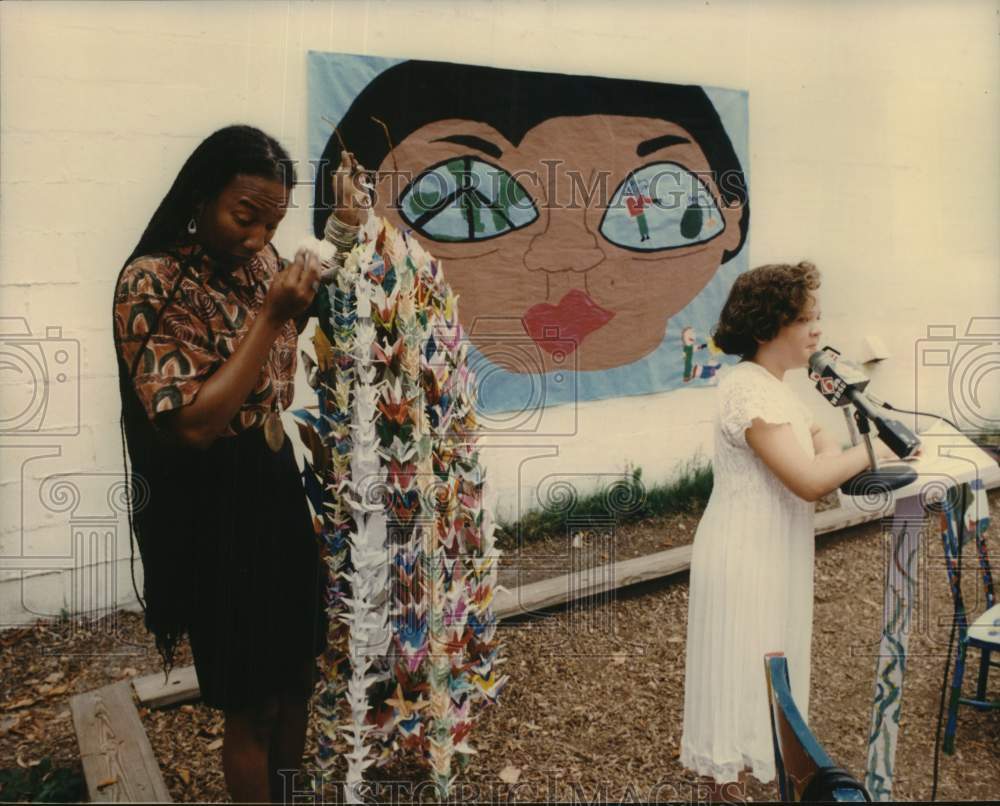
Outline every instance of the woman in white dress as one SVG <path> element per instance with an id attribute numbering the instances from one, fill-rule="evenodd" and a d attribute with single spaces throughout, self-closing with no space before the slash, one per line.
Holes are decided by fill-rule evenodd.
<path id="1" fill-rule="evenodd" d="M 725 352 L 743 358 L 720 379 L 715 437 L 713 490 L 695 537 L 691 563 L 684 717 L 680 760 L 684 766 L 715 780 L 714 799 L 727 792 L 739 798 L 737 779 L 746 767 L 763 783 L 775 776 L 763 660 L 767 652 L 781 651 L 787 656 L 793 696 L 804 717 L 808 715 L 812 621 L 814 538 L 814 502 L 869 465 L 864 445 L 841 450 L 834 438 L 814 424 L 809 410 L 783 381 L 787 371 L 806 367 L 820 339 L 819 274 L 811 263 L 767 265 L 739 276 L 721 313 L 713 340 Z M 880 458 L 893 456 L 882 443 L 876 443 Z"/>

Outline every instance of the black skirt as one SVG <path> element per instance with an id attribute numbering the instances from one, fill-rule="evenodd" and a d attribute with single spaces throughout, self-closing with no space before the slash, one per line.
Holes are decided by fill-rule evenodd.
<path id="1" fill-rule="evenodd" d="M 311 681 L 303 678 L 310 661 L 326 649 L 327 622 L 323 601 L 328 578 L 288 435 L 280 451 L 273 453 L 264 440 L 263 429 L 256 428 L 231 438 L 220 438 L 202 455 L 195 476 L 201 481 L 195 535 L 198 544 L 189 634 L 203 702 L 214 707 L 232 711 L 262 703 L 266 698 L 285 691 L 311 692 Z"/>

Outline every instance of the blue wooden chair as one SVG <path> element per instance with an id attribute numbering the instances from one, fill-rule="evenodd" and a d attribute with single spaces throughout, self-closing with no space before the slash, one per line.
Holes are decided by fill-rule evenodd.
<path id="1" fill-rule="evenodd" d="M 804 721 L 792 697 L 789 682 L 787 661 L 783 653 L 770 653 L 764 657 L 765 673 L 769 695 L 771 726 L 777 776 L 781 798 L 785 802 L 871 802 L 871 798 L 862 784 L 845 770 L 834 765 Z"/>
<path id="2" fill-rule="evenodd" d="M 959 705 L 967 705 L 982 710 L 1000 708 L 1000 700 L 988 700 L 986 690 L 990 666 L 1000 666 L 998 662 L 991 659 L 993 652 L 1000 658 L 1000 606 L 996 603 L 991 569 L 984 534 L 989 522 L 988 502 L 981 480 L 976 479 L 968 484 L 952 489 L 941 507 L 941 532 L 947 571 L 953 599 L 955 626 L 958 636 L 953 678 L 943 745 L 944 753 L 954 754 Z M 971 537 L 975 541 L 981 578 L 984 587 L 986 610 L 970 624 L 961 589 L 961 562 L 962 548 Z M 980 650 L 980 660 L 975 697 L 962 697 L 962 689 L 967 654 L 970 648 Z"/>

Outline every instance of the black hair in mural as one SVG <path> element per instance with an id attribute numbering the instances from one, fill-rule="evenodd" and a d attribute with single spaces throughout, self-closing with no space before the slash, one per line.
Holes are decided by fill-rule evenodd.
<path id="1" fill-rule="evenodd" d="M 745 240 L 750 220 L 746 179 L 731 141 L 711 101 L 701 87 L 632 80 L 532 72 L 440 62 L 406 61 L 385 70 L 358 95 L 337 127 L 342 138 L 364 166 L 375 169 L 391 150 L 381 127 L 370 118 L 374 115 L 385 123 L 395 145 L 428 123 L 453 117 L 489 124 L 516 145 L 535 125 L 552 118 L 599 114 L 655 118 L 674 123 L 691 133 L 706 156 L 724 202 L 742 206 L 739 245 L 723 256 L 723 262 L 738 254 Z M 331 208 L 328 189 L 332 173 L 340 163 L 341 149 L 337 136 L 331 132 L 317 175 L 315 192 L 314 231 L 319 238 Z"/>

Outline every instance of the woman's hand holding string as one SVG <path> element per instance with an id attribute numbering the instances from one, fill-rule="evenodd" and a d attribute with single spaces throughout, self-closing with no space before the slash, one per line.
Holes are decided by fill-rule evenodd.
<path id="1" fill-rule="evenodd" d="M 334 199 L 333 210 L 326 223 L 324 239 L 335 247 L 335 253 L 320 276 L 321 282 L 329 282 L 334 279 L 355 242 L 359 227 L 367 222 L 372 203 L 372 187 L 367 170 L 359 165 L 351 152 L 343 151 L 339 168 L 330 179 Z"/>
<path id="2" fill-rule="evenodd" d="M 294 261 L 283 270 L 275 274 L 263 305 L 262 315 L 277 332 L 290 319 L 298 317 L 309 309 L 318 288 L 321 270 L 319 258 L 311 250 L 301 249 L 296 253 Z"/>
<path id="3" fill-rule="evenodd" d="M 161 416 L 165 426 L 186 444 L 202 449 L 206 448 L 221 434 L 240 408 L 254 387 L 275 340 L 287 321 L 301 314 L 309 308 L 318 288 L 320 265 L 317 257 L 306 250 L 299 250 L 293 262 L 274 275 L 261 310 L 238 347 L 204 383 L 192 403 Z"/>
<path id="4" fill-rule="evenodd" d="M 340 165 L 332 178 L 332 187 L 334 203 L 334 214 L 345 225 L 355 227 L 363 225 L 367 220 L 372 203 L 371 188 L 368 171 L 359 164 L 351 152 L 343 151 Z"/>

